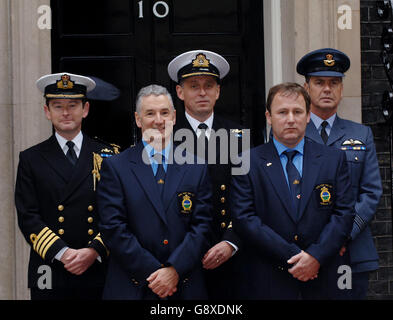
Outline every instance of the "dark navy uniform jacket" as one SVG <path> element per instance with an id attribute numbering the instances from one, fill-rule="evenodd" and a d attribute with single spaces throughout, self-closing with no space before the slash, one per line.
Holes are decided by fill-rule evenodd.
<path id="1" fill-rule="evenodd" d="M 368 225 L 374 216 L 382 194 L 382 187 L 377 157 L 371 129 L 368 127 L 352 121 L 342 119 L 337 116 L 332 126 L 328 140 L 327 145 L 345 150 L 349 170 L 351 178 L 351 189 L 353 196 L 356 200 L 355 209 L 356 214 L 351 234 L 352 240 L 349 244 L 349 249 L 352 271 L 357 272 L 371 271 L 378 269 L 378 255 L 375 248 L 370 229 Z M 306 136 L 316 142 L 323 143 L 322 139 L 312 121 L 309 122 L 306 132 Z"/>
<path id="2" fill-rule="evenodd" d="M 98 231 L 98 218 L 93 181 L 93 153 L 100 154 L 102 150 L 109 150 L 106 146 L 84 135 L 81 150 L 76 166 L 72 166 L 62 150 L 54 135 L 47 140 L 20 153 L 20 158 L 16 180 L 15 201 L 18 217 L 18 224 L 26 240 L 31 246 L 30 258 L 28 272 L 28 287 L 37 287 L 37 280 L 42 274 L 37 272 L 41 265 L 47 265 L 52 268 L 52 288 L 69 287 L 102 287 L 105 279 L 107 250 Z M 54 258 L 59 250 L 66 246 L 75 249 L 90 247 L 94 248 L 102 258 L 102 263 L 97 261 L 82 275 L 73 275 L 67 271 L 62 263 Z"/>
<path id="3" fill-rule="evenodd" d="M 340 258 L 339 251 L 349 237 L 353 223 L 353 201 L 351 196 L 349 174 L 344 152 L 318 144 L 307 139 L 304 146 L 303 169 L 299 213 L 294 215 L 291 204 L 290 192 L 277 151 L 272 141 L 251 150 L 249 173 L 233 176 L 230 196 L 234 230 L 241 238 L 244 243 L 243 262 L 237 269 L 243 280 L 239 285 L 239 298 L 248 299 L 298 299 L 300 293 L 303 298 L 314 298 L 318 299 L 337 298 L 337 269 L 339 265 L 346 264 L 345 256 Z M 287 270 L 292 266 L 287 264 L 287 260 L 301 251 L 302 249 L 318 260 L 321 265 L 317 279 L 305 282 L 295 279 Z"/>
<path id="4" fill-rule="evenodd" d="M 101 172 L 101 179 L 97 192 L 98 205 L 100 217 L 100 228 L 103 239 L 110 251 L 108 271 L 103 294 L 104 299 L 130 299 L 134 300 L 159 299 L 148 287 L 147 279 L 151 273 L 165 266 L 173 266 L 179 275 L 178 291 L 174 294 L 173 299 L 205 299 L 207 295 L 203 276 L 201 259 L 209 246 L 208 240 L 211 229 L 211 189 L 206 165 L 168 163 L 162 200 L 159 194 L 159 189 L 150 164 L 145 164 L 142 157 L 144 150 L 143 142 L 139 142 L 136 146 L 125 150 L 119 155 L 104 160 Z"/>

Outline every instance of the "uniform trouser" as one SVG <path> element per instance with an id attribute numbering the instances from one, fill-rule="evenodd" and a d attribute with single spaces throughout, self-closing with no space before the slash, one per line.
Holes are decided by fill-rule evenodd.
<path id="1" fill-rule="evenodd" d="M 46 289 L 32 288 L 30 289 L 31 295 L 31 300 L 102 300 L 102 295 L 103 287 L 93 287 L 91 288 L 62 288 Z"/>
<path id="2" fill-rule="evenodd" d="M 349 293 L 350 299 L 353 300 L 362 300 L 366 299 L 368 289 L 369 271 L 365 272 L 352 273 L 352 288 Z"/>

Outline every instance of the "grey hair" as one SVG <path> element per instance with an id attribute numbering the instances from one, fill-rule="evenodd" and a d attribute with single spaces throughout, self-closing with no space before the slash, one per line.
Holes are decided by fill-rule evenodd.
<path id="1" fill-rule="evenodd" d="M 141 108 L 141 102 L 142 98 L 148 96 L 152 95 L 157 96 L 163 95 L 167 96 L 171 106 L 174 110 L 174 106 L 173 101 L 171 95 L 166 88 L 160 85 L 153 84 L 148 86 L 144 87 L 138 92 L 136 100 L 136 111 L 139 115 L 140 114 Z"/>

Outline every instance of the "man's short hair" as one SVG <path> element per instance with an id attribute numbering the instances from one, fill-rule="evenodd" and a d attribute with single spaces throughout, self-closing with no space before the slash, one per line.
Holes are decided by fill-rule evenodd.
<path id="1" fill-rule="evenodd" d="M 269 90 L 266 107 L 269 113 L 271 113 L 271 105 L 275 96 L 278 94 L 285 96 L 290 96 L 295 94 L 297 98 L 300 95 L 302 95 L 305 101 L 306 105 L 306 112 L 309 113 L 310 111 L 311 100 L 310 97 L 305 89 L 300 85 L 296 83 L 287 82 L 285 83 L 279 84 L 274 86 Z"/>
<path id="2" fill-rule="evenodd" d="M 136 102 L 136 111 L 139 115 L 140 114 L 141 108 L 141 101 L 143 97 L 154 95 L 154 96 L 158 96 L 163 95 L 167 96 L 171 106 L 174 110 L 174 106 L 172 98 L 170 94 L 166 88 L 160 85 L 153 84 L 148 86 L 141 88 L 137 95 Z"/>

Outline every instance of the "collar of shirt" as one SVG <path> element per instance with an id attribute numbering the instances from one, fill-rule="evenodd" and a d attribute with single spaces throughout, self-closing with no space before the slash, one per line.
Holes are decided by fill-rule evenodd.
<path id="1" fill-rule="evenodd" d="M 169 153 L 173 142 L 169 142 L 166 148 L 161 151 L 157 151 L 149 144 L 144 140 L 142 139 L 146 152 L 148 153 L 150 162 L 154 175 L 156 174 L 158 167 L 158 163 L 154 157 L 156 153 L 165 155 L 164 156 L 163 167 L 166 173 L 167 169 L 168 161 L 169 157 Z"/>
<path id="2" fill-rule="evenodd" d="M 302 175 L 303 159 L 304 149 L 304 145 L 305 141 L 304 138 L 293 148 L 289 148 L 279 142 L 273 137 L 273 142 L 276 149 L 279 155 L 280 161 L 282 165 L 283 169 L 287 182 L 288 184 L 288 177 L 286 169 L 286 165 L 288 160 L 286 155 L 284 153 L 285 151 L 290 150 L 290 151 L 294 150 L 298 151 L 293 160 L 294 161 L 292 161 L 299 173 L 301 177 Z"/>
<path id="3" fill-rule="evenodd" d="M 201 132 L 201 131 L 198 127 L 201 122 L 198 120 L 194 118 L 186 112 L 185 111 L 185 115 L 192 128 L 198 137 L 200 136 Z M 214 116 L 214 112 L 213 112 L 210 117 L 203 122 L 204 123 L 208 126 L 208 129 L 206 129 L 206 136 L 209 140 L 212 127 Z"/>
<path id="4" fill-rule="evenodd" d="M 80 153 L 82 145 L 83 139 L 83 135 L 81 131 L 80 131 L 77 136 L 72 139 L 72 140 L 74 143 L 74 150 L 78 158 L 79 158 Z M 55 135 L 56 138 L 61 148 L 65 155 L 67 153 L 69 148 L 68 147 L 66 144 L 68 140 L 63 137 L 56 132 Z"/>
<path id="5" fill-rule="evenodd" d="M 324 120 L 319 117 L 311 112 L 311 119 L 317 129 L 320 135 L 322 128 L 322 126 L 321 125 Z M 328 123 L 328 124 L 325 129 L 327 134 L 330 135 L 330 132 L 336 117 L 336 113 L 326 120 Z"/>

